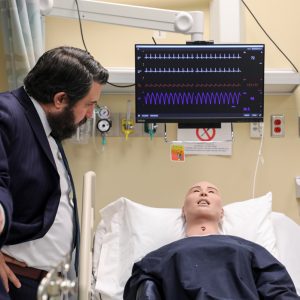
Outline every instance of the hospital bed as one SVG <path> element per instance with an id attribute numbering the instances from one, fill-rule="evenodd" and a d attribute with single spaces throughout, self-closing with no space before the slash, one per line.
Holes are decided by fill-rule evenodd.
<path id="1" fill-rule="evenodd" d="M 124 286 L 130 274 L 133 263 L 149 252 L 184 236 L 183 223 L 180 209 L 149 207 L 122 197 L 100 210 L 101 220 L 96 229 L 93 246 L 93 254 L 91 299 L 112 300 L 121 300 Z M 285 265 L 296 286 L 297 292 L 300 296 L 300 263 L 298 258 L 300 251 L 300 226 L 282 213 L 272 211 L 272 192 L 257 198 L 237 202 L 224 206 L 225 215 L 222 226 L 224 234 L 236 235 L 253 241 L 265 247 L 280 261 Z"/>
<path id="2" fill-rule="evenodd" d="M 81 230 L 80 268 L 78 282 L 79 291 L 78 295 L 80 300 L 121 300 L 124 286 L 131 273 L 132 265 L 147 253 L 161 246 L 184 237 L 184 230 L 181 209 L 175 208 L 156 208 L 143 205 L 124 197 L 118 199 L 100 210 L 101 220 L 93 235 L 93 220 L 95 196 L 95 184 L 96 176 L 94 172 L 88 172 L 84 176 Z M 224 215 L 222 227 L 223 233 L 242 237 L 257 243 L 263 246 L 285 265 L 296 286 L 297 292 L 300 296 L 300 264 L 299 260 L 300 246 L 300 226 L 282 213 L 272 211 L 272 192 L 263 196 L 230 204 L 224 206 Z M 61 286 L 60 291 L 66 292 L 66 283 L 59 282 Z M 74 283 L 68 279 L 67 284 L 74 292 Z M 40 299 L 52 299 L 51 297 L 45 298 L 40 297 Z M 73 297 L 68 299 L 77 299 Z"/>

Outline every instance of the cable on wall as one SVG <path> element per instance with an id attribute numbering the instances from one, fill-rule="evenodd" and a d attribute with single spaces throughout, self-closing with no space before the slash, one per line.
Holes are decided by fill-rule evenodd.
<path id="1" fill-rule="evenodd" d="M 79 6 L 78 1 L 79 0 L 75 0 L 76 5 L 77 9 L 79 25 L 80 27 L 80 31 L 82 42 L 86 51 L 89 52 L 86 46 L 86 45 L 85 41 L 82 27 L 82 23 L 81 19 Z M 135 86 L 135 84 L 125 85 L 117 85 L 112 83 L 108 81 L 107 80 L 107 84 L 108 84 L 115 87 L 121 88 L 125 88 Z"/>
<path id="2" fill-rule="evenodd" d="M 264 138 L 264 123 L 261 123 L 261 139 L 258 152 L 256 164 L 253 179 L 252 194 L 252 198 L 255 198 L 256 184 L 256 180 L 259 164 L 260 161 L 263 166 L 264 161 L 263 154 L 262 155 L 262 150 Z"/>
<path id="3" fill-rule="evenodd" d="M 242 0 L 241 1 L 245 7 L 254 19 L 258 25 L 265 34 L 269 39 L 281 53 L 289 62 L 293 67 L 296 71 L 298 73 L 299 73 L 298 69 L 285 53 L 281 49 L 271 37 L 266 31 L 260 23 L 254 14 L 245 2 L 246 1 Z"/>
<path id="4" fill-rule="evenodd" d="M 75 0 L 76 5 L 77 9 L 79 23 L 80 29 L 81 37 L 84 47 L 87 52 L 90 52 L 87 49 L 85 42 L 85 40 L 83 34 L 82 25 L 80 13 L 79 5 L 77 0 Z"/>

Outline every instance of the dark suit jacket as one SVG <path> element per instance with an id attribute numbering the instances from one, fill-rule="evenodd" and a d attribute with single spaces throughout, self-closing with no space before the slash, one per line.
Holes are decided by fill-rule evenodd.
<path id="1" fill-rule="evenodd" d="M 14 244 L 36 239 L 42 237 L 49 229 L 55 218 L 60 198 L 60 193 L 59 177 L 48 141 L 41 122 L 33 104 L 22 87 L 14 91 L 0 94 L 0 201 L 4 208 L 6 216 L 5 232 L 0 237 L 0 247 L 4 244 Z"/>

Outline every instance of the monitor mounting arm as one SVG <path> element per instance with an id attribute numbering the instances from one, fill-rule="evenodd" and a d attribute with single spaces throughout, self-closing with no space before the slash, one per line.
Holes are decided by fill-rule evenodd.
<path id="1" fill-rule="evenodd" d="M 184 34 L 190 34 L 193 42 L 203 40 L 203 12 L 199 11 L 186 12 L 182 11 L 169 10 L 139 6 L 128 5 L 88 0 L 78 0 L 80 11 L 80 15 L 83 20 L 89 20 L 104 23 L 156 30 L 170 32 L 176 32 Z M 71 18 L 79 18 L 75 1 L 71 0 L 41 0 L 41 14 Z"/>

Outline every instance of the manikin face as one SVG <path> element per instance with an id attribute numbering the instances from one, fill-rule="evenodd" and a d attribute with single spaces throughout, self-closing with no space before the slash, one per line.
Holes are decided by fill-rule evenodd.
<path id="1" fill-rule="evenodd" d="M 91 87 L 90 91 L 85 97 L 80 100 L 72 107 L 70 107 L 67 101 L 61 100 L 57 100 L 58 106 L 58 111 L 52 112 L 47 112 L 47 118 L 53 134 L 58 140 L 62 140 L 70 137 L 75 134 L 78 127 L 79 126 L 86 122 L 87 118 L 91 118 L 93 114 L 93 110 L 97 101 L 100 97 L 101 90 L 102 86 L 99 84 L 94 82 Z M 62 100 L 64 96 L 62 92 Z"/>
<path id="2" fill-rule="evenodd" d="M 212 220 L 218 222 L 222 219 L 223 213 L 222 202 L 220 192 L 216 186 L 206 181 L 202 181 L 192 186 L 189 190 L 184 201 L 183 212 L 187 222 L 192 221 L 197 219 L 201 219 Z"/>

